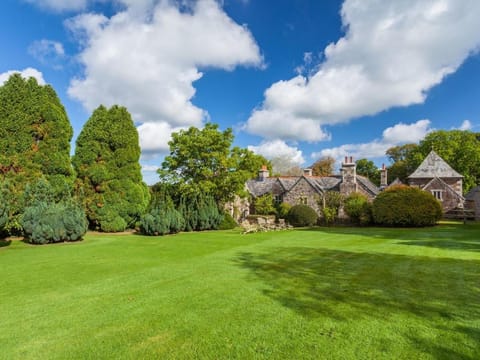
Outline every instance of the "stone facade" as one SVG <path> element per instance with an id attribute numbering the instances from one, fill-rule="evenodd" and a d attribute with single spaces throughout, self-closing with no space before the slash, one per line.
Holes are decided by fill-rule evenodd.
<path id="1" fill-rule="evenodd" d="M 463 187 L 463 176 L 450 167 L 441 157 L 432 150 L 419 167 L 409 176 L 408 181 L 409 185 L 429 192 L 439 200 L 442 204 L 443 209 L 445 213 L 463 206 L 465 200 L 462 195 Z"/>
<path id="2" fill-rule="evenodd" d="M 324 177 L 312 176 L 311 169 L 305 169 L 302 176 L 280 177 L 267 177 L 262 167 L 257 178 L 247 182 L 246 186 L 249 193 L 254 198 L 267 194 L 272 194 L 276 203 L 286 203 L 292 206 L 300 204 L 304 204 L 312 207 L 321 217 L 321 207 L 319 202 L 325 192 L 330 191 L 337 191 L 347 196 L 353 192 L 358 192 L 364 194 L 372 201 L 380 190 L 366 178 L 356 174 L 356 165 L 352 157 L 346 157 L 342 167 L 340 175 L 322 176 Z M 249 212 L 254 213 L 255 209 L 251 207 Z"/>

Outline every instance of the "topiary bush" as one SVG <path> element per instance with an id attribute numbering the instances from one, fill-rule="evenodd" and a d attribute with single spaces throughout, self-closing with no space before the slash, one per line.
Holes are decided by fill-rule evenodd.
<path id="1" fill-rule="evenodd" d="M 413 227 L 430 226 L 435 225 L 437 221 L 441 219 L 443 211 L 440 203 L 429 193 L 416 188 L 405 186 L 395 186 L 384 191 L 377 196 L 373 203 L 373 218 L 376 224 L 387 226 L 404 227 Z"/>
<path id="2" fill-rule="evenodd" d="M 354 224 L 359 225 L 368 225 L 373 222 L 372 215 L 372 204 L 368 200 L 368 199 L 365 195 L 358 193 L 352 193 L 345 199 L 344 206 L 344 210 Z"/>
<path id="3" fill-rule="evenodd" d="M 294 205 L 289 211 L 287 216 L 287 220 L 292 226 L 297 227 L 312 226 L 316 224 L 318 217 L 316 212 L 310 207 L 306 205 Z"/>
<path id="4" fill-rule="evenodd" d="M 219 226 L 218 227 L 219 230 L 228 230 L 233 229 L 238 226 L 238 225 L 231 215 L 228 213 L 224 213 L 223 219 Z"/>

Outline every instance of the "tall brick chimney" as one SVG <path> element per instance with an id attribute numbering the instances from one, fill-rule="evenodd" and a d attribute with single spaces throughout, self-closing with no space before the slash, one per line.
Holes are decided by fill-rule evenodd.
<path id="1" fill-rule="evenodd" d="M 262 165 L 261 169 L 259 171 L 258 175 L 258 179 L 259 181 L 263 181 L 267 178 L 269 177 L 269 171 L 266 165 Z"/>

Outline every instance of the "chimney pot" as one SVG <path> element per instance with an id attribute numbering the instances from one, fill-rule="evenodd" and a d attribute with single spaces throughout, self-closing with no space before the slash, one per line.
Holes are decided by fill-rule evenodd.
<path id="1" fill-rule="evenodd" d="M 353 158 L 354 157 L 350 156 L 350 163 L 353 163 Z"/>
<path id="2" fill-rule="evenodd" d="M 349 157 L 345 156 L 345 161 L 344 162 L 345 164 L 348 163 L 348 158 Z"/>

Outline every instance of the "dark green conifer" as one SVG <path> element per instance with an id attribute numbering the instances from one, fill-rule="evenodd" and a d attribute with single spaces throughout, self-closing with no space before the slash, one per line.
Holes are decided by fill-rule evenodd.
<path id="1" fill-rule="evenodd" d="M 77 174 L 77 188 L 83 195 L 88 217 L 91 227 L 103 231 L 122 231 L 126 228 L 133 228 L 148 205 L 149 199 L 149 193 L 146 185 L 142 180 L 141 169 L 139 164 L 140 152 L 138 133 L 126 108 L 115 106 L 108 109 L 101 105 L 94 112 L 83 128 L 77 140 L 73 164 Z"/>

